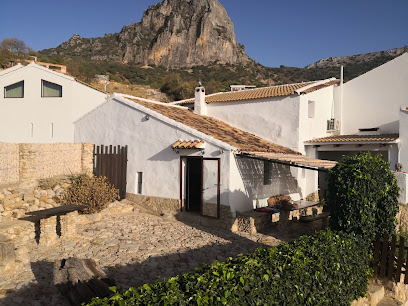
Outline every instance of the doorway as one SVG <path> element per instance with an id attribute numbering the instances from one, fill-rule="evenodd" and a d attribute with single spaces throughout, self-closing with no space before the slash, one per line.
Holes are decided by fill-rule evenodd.
<path id="1" fill-rule="evenodd" d="M 196 157 L 188 157 L 186 165 L 186 175 L 187 173 L 186 180 L 186 207 L 187 211 L 195 211 L 200 212 L 202 197 L 202 158 Z"/>

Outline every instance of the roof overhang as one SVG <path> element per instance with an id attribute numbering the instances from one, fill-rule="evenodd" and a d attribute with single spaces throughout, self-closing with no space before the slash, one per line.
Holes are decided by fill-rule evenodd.
<path id="1" fill-rule="evenodd" d="M 265 160 L 270 161 L 274 163 L 286 165 L 296 167 L 302 168 L 310 170 L 326 172 L 338 163 L 334 161 L 315 159 L 305 155 L 285 154 L 265 152 L 240 152 L 236 154 L 246 158 L 250 158 L 260 160 Z"/>
<path id="2" fill-rule="evenodd" d="M 369 140 L 371 139 L 354 139 L 350 137 L 350 139 L 340 140 L 341 139 L 325 140 L 324 138 L 313 140 L 305 141 L 304 144 L 307 145 L 312 145 L 316 146 L 321 145 L 368 145 L 377 144 L 381 145 L 388 144 L 395 144 L 400 142 L 400 139 L 397 135 L 396 137 L 386 138 L 380 138 Z"/>

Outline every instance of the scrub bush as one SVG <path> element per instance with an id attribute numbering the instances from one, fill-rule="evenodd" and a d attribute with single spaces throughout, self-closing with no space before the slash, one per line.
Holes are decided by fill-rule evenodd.
<path id="1" fill-rule="evenodd" d="M 369 153 L 364 153 L 351 157 L 345 156 L 334 168 L 330 170 L 328 178 L 328 190 L 327 203 L 330 210 L 330 227 L 335 230 L 341 230 L 347 232 L 353 232 L 364 237 L 365 239 L 372 240 L 376 234 L 382 235 L 386 233 L 390 234 L 394 233 L 396 225 L 396 216 L 398 212 L 398 200 L 399 190 L 395 176 L 390 171 L 389 164 L 382 159 L 380 155 L 373 156 Z"/>
<path id="2" fill-rule="evenodd" d="M 82 175 L 72 179 L 72 184 L 65 194 L 64 200 L 65 204 L 86 205 L 87 207 L 81 212 L 88 214 L 98 212 L 104 209 L 110 203 L 117 199 L 119 195 L 118 190 L 114 186 L 109 183 L 106 177 L 102 177 Z"/>
<path id="3" fill-rule="evenodd" d="M 364 295 L 367 289 L 367 284 L 371 271 L 368 264 L 370 258 L 368 244 L 358 236 L 337 232 L 327 229 L 310 236 L 304 236 L 293 242 L 266 249 L 257 249 L 254 253 L 247 255 L 239 255 L 235 258 L 230 258 L 225 262 L 216 261 L 210 265 L 205 265 L 194 272 L 185 274 L 151 284 L 146 284 L 136 289 L 131 288 L 121 294 L 113 287 L 114 294 L 109 298 L 94 298 L 89 305 L 340 305 L 350 305 L 352 301 Z"/>

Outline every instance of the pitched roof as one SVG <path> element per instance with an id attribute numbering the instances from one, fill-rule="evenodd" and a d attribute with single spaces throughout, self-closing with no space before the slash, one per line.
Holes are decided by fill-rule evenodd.
<path id="1" fill-rule="evenodd" d="M 201 149 L 204 147 L 205 141 L 201 140 L 193 140 L 187 141 L 179 140 L 171 146 L 174 149 Z"/>
<path id="2" fill-rule="evenodd" d="M 391 142 L 395 141 L 399 138 L 399 134 L 381 134 L 377 135 L 334 135 L 326 137 L 314 139 L 306 141 L 306 143 L 349 143 L 372 142 Z"/>
<path id="3" fill-rule="evenodd" d="M 303 93 L 307 93 L 327 87 L 338 83 L 338 80 L 332 79 L 329 79 L 321 81 L 315 81 L 300 83 L 281 85 L 276 86 L 252 89 L 239 91 L 218 93 L 205 96 L 205 102 L 208 103 L 223 102 L 240 101 L 274 97 L 287 96 L 291 95 L 295 93 L 295 91 L 299 90 L 305 87 L 305 91 L 302 91 L 297 94 Z M 181 105 L 187 104 L 194 103 L 194 99 L 189 99 L 174 103 L 174 104 Z"/>
<path id="4" fill-rule="evenodd" d="M 168 105 L 160 103 L 154 103 L 136 99 L 126 98 L 142 106 L 148 108 L 173 120 L 187 126 L 236 148 L 241 151 L 248 151 L 269 152 L 291 154 L 301 154 L 291 149 L 275 144 L 249 133 L 229 125 L 221 121 L 211 117 L 199 115 L 187 108 L 178 106 Z"/>

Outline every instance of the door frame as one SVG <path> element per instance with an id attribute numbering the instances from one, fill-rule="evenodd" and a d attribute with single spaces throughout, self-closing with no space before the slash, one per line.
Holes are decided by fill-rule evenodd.
<path id="1" fill-rule="evenodd" d="M 221 161 L 220 158 L 205 158 L 201 156 L 180 156 L 180 210 L 182 213 L 183 209 L 183 158 L 187 161 L 188 157 L 189 158 L 201 159 L 201 186 L 200 215 L 209 218 L 215 219 L 219 219 L 220 217 L 220 192 L 221 164 L 220 166 Z M 214 160 L 218 161 L 218 165 L 217 186 L 217 215 L 216 217 L 203 215 L 203 187 L 204 163 L 205 160 Z M 188 213 L 188 209 L 186 205 L 186 202 L 184 202 L 185 206 L 185 209 Z"/>

